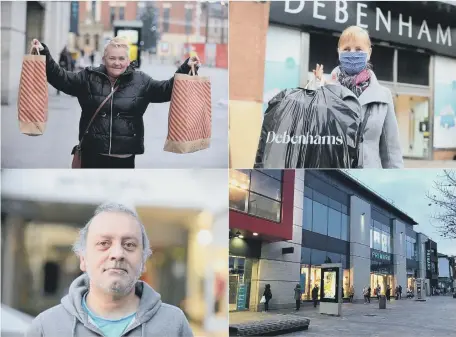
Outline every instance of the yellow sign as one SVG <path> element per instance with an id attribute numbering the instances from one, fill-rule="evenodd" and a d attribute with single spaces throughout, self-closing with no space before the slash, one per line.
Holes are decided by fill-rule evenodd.
<path id="1" fill-rule="evenodd" d="M 138 46 L 136 45 L 131 44 L 129 50 L 129 54 L 130 61 L 132 61 L 137 60 L 138 56 Z"/>

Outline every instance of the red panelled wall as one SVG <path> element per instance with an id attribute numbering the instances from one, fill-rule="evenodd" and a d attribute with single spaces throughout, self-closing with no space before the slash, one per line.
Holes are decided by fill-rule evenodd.
<path id="1" fill-rule="evenodd" d="M 268 238 L 273 241 L 278 240 L 283 241 L 292 239 L 293 223 L 294 194 L 295 174 L 295 170 L 284 170 L 282 192 L 282 213 L 281 222 L 279 223 L 256 217 L 230 209 L 229 214 L 229 227 L 250 232 L 255 232 L 266 238 Z"/>

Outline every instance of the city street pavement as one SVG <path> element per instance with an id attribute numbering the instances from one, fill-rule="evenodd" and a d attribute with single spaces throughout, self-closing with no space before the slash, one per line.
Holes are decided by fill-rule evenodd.
<path id="1" fill-rule="evenodd" d="M 49 86 L 49 106 L 48 121 L 44 135 L 35 137 L 26 136 L 20 133 L 17 114 L 17 105 L 2 106 L 1 121 L 1 146 L 2 168 L 69 168 L 71 164 L 71 149 L 77 144 L 78 126 L 80 115 L 80 109 L 77 99 L 63 94 L 57 97 L 55 88 Z M 226 168 L 228 164 L 228 69 L 207 68 L 203 66 L 199 72 L 200 76 L 210 76 L 212 88 L 212 136 L 210 148 L 205 150 L 189 154 L 177 154 L 164 152 L 163 148 L 167 134 L 169 103 L 155 104 L 150 104 L 144 116 L 145 132 L 145 154 L 136 157 L 136 168 Z M 172 77 L 177 67 L 168 64 L 162 65 L 153 59 L 150 64 L 146 59 L 142 65 L 141 70 L 158 80 L 164 80 Z"/>
<path id="2" fill-rule="evenodd" d="M 456 161 L 447 161 L 437 160 L 433 161 L 421 160 L 413 160 L 407 159 L 405 160 L 404 161 L 404 167 L 407 168 L 456 168 Z"/>
<path id="3" fill-rule="evenodd" d="M 341 317 L 328 316 L 319 314 L 317 309 L 307 305 L 298 312 L 291 309 L 276 311 L 270 311 L 270 313 L 240 312 L 230 313 L 230 325 L 255 320 L 265 320 L 277 317 L 284 314 L 300 315 L 311 319 L 308 331 L 299 331 L 282 336 L 322 336 L 333 337 L 346 336 L 393 337 L 397 336 L 406 337 L 410 336 L 417 337 L 427 337 L 454 336 L 456 329 L 456 300 L 449 296 L 437 296 L 435 297 L 428 297 L 426 302 L 420 302 L 404 299 L 387 303 L 387 309 L 382 310 L 378 309 L 378 300 L 372 300 L 368 306 L 361 303 L 347 303 L 343 304 Z"/>

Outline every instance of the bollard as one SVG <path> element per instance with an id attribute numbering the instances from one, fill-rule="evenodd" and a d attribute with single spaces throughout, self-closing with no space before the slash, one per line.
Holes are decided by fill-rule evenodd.
<path id="1" fill-rule="evenodd" d="M 379 309 L 386 309 L 386 296 L 382 295 L 381 297 L 380 295 L 379 302 Z"/>

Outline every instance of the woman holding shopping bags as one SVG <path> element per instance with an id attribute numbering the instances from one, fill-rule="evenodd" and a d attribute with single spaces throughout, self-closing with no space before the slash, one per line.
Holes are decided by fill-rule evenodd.
<path id="1" fill-rule="evenodd" d="M 338 42 L 339 66 L 334 69 L 331 74 L 331 83 L 338 83 L 352 91 L 357 97 L 362 108 L 361 121 L 366 121 L 366 125 L 362 136 L 363 142 L 361 149 L 364 168 L 403 168 L 403 160 L 399 137 L 399 131 L 391 92 L 387 88 L 380 85 L 369 61 L 372 53 L 371 42 L 367 31 L 357 26 L 350 26 L 343 31 Z M 312 89 L 325 84 L 323 77 L 323 65 L 317 64 L 314 74 L 316 79 L 313 86 L 307 87 Z"/>
<path id="2" fill-rule="evenodd" d="M 170 102 L 174 81 L 174 77 L 168 80 L 160 81 L 155 80 L 145 73 L 135 70 L 129 59 L 129 42 L 116 36 L 106 45 L 103 56 L 103 64 L 98 67 L 88 67 L 76 73 L 67 71 L 58 65 L 53 59 L 47 46 L 36 39 L 32 40 L 33 45 L 38 47 L 42 54 L 46 56 L 46 72 L 48 82 L 59 91 L 78 98 L 82 111 L 79 126 L 79 142 L 84 135 L 81 145 L 81 168 L 135 168 L 135 156 L 144 153 L 144 130 L 143 115 L 150 103 Z M 188 74 L 193 67 L 197 75 L 196 69 L 201 65 L 198 56 L 193 56 L 185 61 L 175 73 Z"/>

